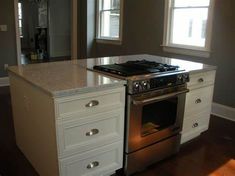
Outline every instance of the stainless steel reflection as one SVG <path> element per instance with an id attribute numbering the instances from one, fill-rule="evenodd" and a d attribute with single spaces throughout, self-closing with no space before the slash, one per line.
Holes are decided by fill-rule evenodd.
<path id="1" fill-rule="evenodd" d="M 171 93 L 164 95 L 153 97 L 149 98 L 147 97 L 143 97 L 142 100 L 134 99 L 133 102 L 134 105 L 141 105 L 157 101 L 160 101 L 165 99 L 170 98 L 174 96 L 175 96 L 186 93 L 190 90 L 186 89 L 184 90 L 183 90 L 176 92 Z"/>
<path id="2" fill-rule="evenodd" d="M 127 95 L 127 110 L 126 133 L 125 156 L 125 171 L 126 175 L 132 174 L 140 169 L 145 167 L 154 162 L 158 161 L 164 157 L 150 157 L 146 158 L 147 155 L 157 156 L 162 145 L 163 141 L 166 141 L 163 143 L 172 143 L 166 149 L 162 149 L 162 154 L 165 153 L 165 156 L 169 156 L 166 153 L 172 154 L 178 151 L 180 138 L 180 131 L 182 130 L 182 126 L 184 111 L 186 94 L 189 90 L 187 89 L 185 84 L 177 86 L 139 94 L 135 95 Z M 171 100 L 176 100 L 174 103 L 176 107 L 176 111 L 174 123 L 160 130 L 155 130 L 155 132 L 145 133 L 141 133 L 142 129 L 143 113 L 144 106 L 153 104 L 159 102 Z M 142 163 L 136 167 L 136 163 L 130 162 L 136 159 L 138 159 L 137 163 Z M 155 150 L 150 150 L 152 145 L 154 145 Z M 132 165 L 135 164 L 135 166 Z"/>
<path id="3" fill-rule="evenodd" d="M 186 89 L 186 84 L 189 80 L 189 73 L 181 68 L 171 71 L 157 71 L 153 73 L 149 70 L 145 72 L 132 72 L 130 68 L 130 74 L 126 68 L 122 75 L 118 71 L 123 70 L 111 65 L 110 67 L 96 67 L 95 71 L 110 76 L 125 80 L 127 81 L 126 98 L 126 106 L 125 137 L 124 170 L 126 175 L 129 175 L 143 169 L 153 163 L 163 159 L 177 152 L 180 145 L 181 134 L 183 119 L 186 93 L 190 90 Z M 133 75 L 135 76 L 127 76 L 129 75 Z"/>

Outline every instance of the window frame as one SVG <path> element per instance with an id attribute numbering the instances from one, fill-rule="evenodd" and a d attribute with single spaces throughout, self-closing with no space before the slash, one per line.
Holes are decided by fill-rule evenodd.
<path id="1" fill-rule="evenodd" d="M 18 2 L 17 5 L 18 15 L 17 13 L 18 17 L 19 31 L 20 38 L 23 38 L 23 6 L 22 2 Z M 19 3 L 21 7 L 21 19 L 20 16 Z M 20 25 L 20 21 L 21 23 L 21 28 Z"/>
<path id="2" fill-rule="evenodd" d="M 100 36 L 101 30 L 101 19 L 100 11 L 101 13 L 102 0 L 97 0 L 96 3 L 96 42 L 99 43 L 115 44 L 120 45 L 122 42 L 122 36 L 123 30 L 122 32 L 123 26 L 123 8 L 124 0 L 120 0 L 120 11 L 119 28 L 119 36 L 118 38 L 108 37 L 102 37 Z M 103 10 L 106 11 L 108 10 Z M 114 8 L 113 10 L 115 10 Z"/>
<path id="3" fill-rule="evenodd" d="M 165 0 L 164 23 L 164 29 L 163 42 L 162 47 L 163 45 L 163 51 L 171 53 L 200 57 L 209 58 L 211 53 L 211 45 L 212 29 L 212 25 L 214 9 L 214 0 L 210 0 L 210 3 L 208 7 L 208 16 L 207 20 L 206 27 L 205 47 L 194 46 L 192 45 L 175 44 L 170 41 L 171 39 L 172 34 L 173 30 L 172 27 L 173 19 L 172 21 L 174 8 L 173 6 L 174 0 Z"/>

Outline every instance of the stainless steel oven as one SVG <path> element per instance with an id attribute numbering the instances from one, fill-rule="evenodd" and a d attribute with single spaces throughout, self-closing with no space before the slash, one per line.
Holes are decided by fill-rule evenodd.
<path id="1" fill-rule="evenodd" d="M 188 90 L 185 84 L 166 88 L 139 94 L 131 95 L 127 95 L 127 110 L 126 133 L 125 156 L 125 168 L 126 176 L 134 172 L 138 169 L 144 168 L 150 164 L 160 160 L 177 152 L 179 148 L 180 138 L 180 132 L 182 129 L 182 125 L 185 103 L 185 97 Z"/>
<path id="2" fill-rule="evenodd" d="M 177 152 L 180 146 L 180 142 L 183 117 L 185 102 L 185 96 L 187 91 L 186 84 L 189 80 L 189 73 L 178 66 L 170 65 L 167 63 L 155 62 L 155 57 L 152 61 L 150 57 L 150 60 L 140 60 L 128 61 L 124 63 L 105 65 L 93 66 L 96 71 L 127 80 L 127 94 L 125 132 L 124 172 L 128 175 L 143 169 L 149 165 L 165 158 Z"/>

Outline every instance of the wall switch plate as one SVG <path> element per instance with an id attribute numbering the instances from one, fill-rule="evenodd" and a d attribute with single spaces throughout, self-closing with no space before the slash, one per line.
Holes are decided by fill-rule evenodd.
<path id="1" fill-rule="evenodd" d="M 0 25 L 0 32 L 6 32 L 8 29 L 7 25 Z"/>

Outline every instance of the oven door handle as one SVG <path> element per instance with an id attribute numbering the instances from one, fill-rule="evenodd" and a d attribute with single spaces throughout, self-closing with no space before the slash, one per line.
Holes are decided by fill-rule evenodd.
<path id="1" fill-rule="evenodd" d="M 134 100 L 132 101 L 134 105 L 135 105 L 150 104 L 148 103 L 164 100 L 172 97 L 176 97 L 175 96 L 189 92 L 189 90 L 188 89 L 184 89 L 184 90 L 179 91 L 167 94 L 154 97 L 146 99 L 144 98 L 141 100 Z"/>

